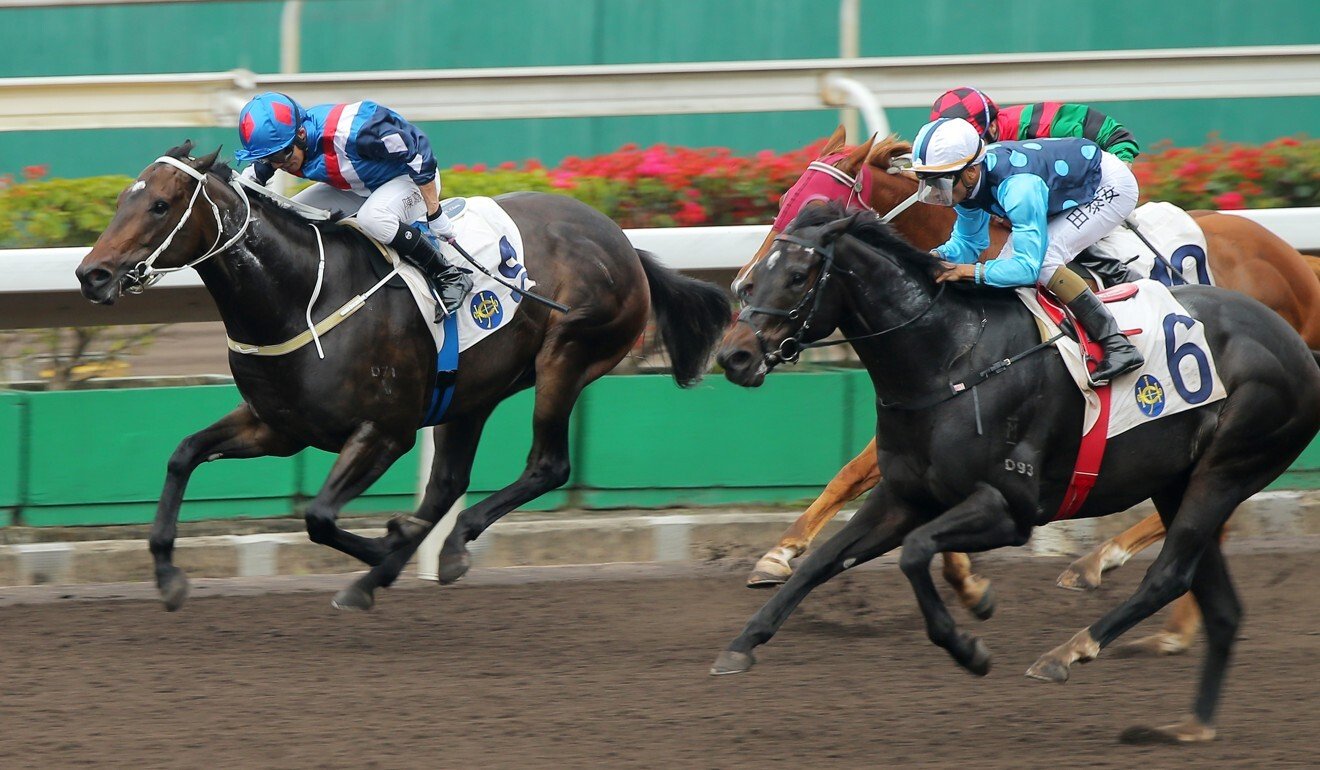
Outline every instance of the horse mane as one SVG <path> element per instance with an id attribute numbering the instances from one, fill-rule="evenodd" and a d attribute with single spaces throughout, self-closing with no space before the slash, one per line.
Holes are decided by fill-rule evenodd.
<path id="1" fill-rule="evenodd" d="M 788 229 L 790 233 L 804 228 L 817 227 L 847 218 L 852 219 L 844 234 L 853 236 L 867 245 L 891 256 L 932 280 L 943 271 L 940 261 L 928 252 L 912 246 L 874 212 L 866 211 L 851 213 L 839 202 L 830 202 L 815 206 L 808 206 L 796 217 Z"/>

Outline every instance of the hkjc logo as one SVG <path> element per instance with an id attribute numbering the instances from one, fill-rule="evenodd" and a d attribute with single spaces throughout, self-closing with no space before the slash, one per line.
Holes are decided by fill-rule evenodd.
<path id="1" fill-rule="evenodd" d="M 1158 380 L 1150 374 L 1140 376 L 1135 386 L 1134 393 L 1137 406 L 1143 414 L 1152 418 L 1157 417 L 1162 411 L 1166 402 L 1164 389 Z"/>
<path id="2" fill-rule="evenodd" d="M 473 296 L 470 305 L 470 312 L 475 323 L 484 330 L 491 330 L 497 328 L 502 321 L 503 311 L 500 300 L 492 291 L 484 290 Z"/>

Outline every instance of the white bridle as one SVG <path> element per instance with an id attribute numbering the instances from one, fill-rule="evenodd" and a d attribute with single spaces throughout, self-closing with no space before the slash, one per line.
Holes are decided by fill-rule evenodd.
<path id="1" fill-rule="evenodd" d="M 232 179 L 229 184 L 243 200 L 246 208 L 245 221 L 238 231 L 222 245 L 218 245 L 223 234 L 223 222 L 219 208 L 205 189 L 207 176 L 174 157 L 162 156 L 152 163 L 165 163 L 173 166 L 197 180 L 197 185 L 184 212 L 171 232 L 154 251 L 130 270 L 129 275 L 133 283 L 124 289 L 131 293 L 138 293 L 157 282 L 166 274 L 193 267 L 229 248 L 245 234 L 251 222 L 252 207 L 244 188 Z M 168 248 L 191 214 L 199 193 L 205 198 L 213 213 L 217 230 L 215 239 L 206 253 L 184 265 L 176 267 L 157 268 L 153 264 Z"/>

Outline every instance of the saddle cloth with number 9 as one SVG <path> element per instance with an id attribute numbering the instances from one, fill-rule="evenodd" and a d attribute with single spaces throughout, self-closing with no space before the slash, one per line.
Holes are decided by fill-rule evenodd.
<path id="1" fill-rule="evenodd" d="M 1087 402 L 1083 434 L 1089 433 L 1101 415 L 1102 401 L 1108 401 L 1106 436 L 1111 437 L 1156 419 L 1198 407 L 1225 398 L 1226 391 L 1216 369 L 1213 355 L 1207 344 L 1203 323 L 1192 318 L 1164 284 L 1146 279 L 1098 293 L 1122 329 L 1145 358 L 1144 366 L 1113 379 L 1104 400 L 1089 384 L 1086 362 L 1076 341 L 1064 336 L 1055 345 Z M 1050 337 L 1058 333 L 1062 311 L 1049 296 L 1038 297 L 1034 288 L 1020 288 L 1017 293 Z"/>

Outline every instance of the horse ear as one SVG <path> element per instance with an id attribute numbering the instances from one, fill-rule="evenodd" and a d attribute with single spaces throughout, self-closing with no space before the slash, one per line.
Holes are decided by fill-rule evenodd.
<path id="1" fill-rule="evenodd" d="M 823 225 L 816 233 L 817 241 L 823 245 L 831 243 L 851 230 L 861 217 L 872 212 L 862 210 Z"/>
<path id="2" fill-rule="evenodd" d="M 895 162 L 899 157 L 911 152 L 911 145 L 900 140 L 897 134 L 891 134 L 884 140 L 876 144 L 871 154 L 867 159 L 867 163 L 875 168 L 889 172 L 895 167 Z"/>
<path id="3" fill-rule="evenodd" d="M 211 153 L 198 159 L 194 166 L 197 171 L 205 172 L 211 169 L 215 162 L 222 148 L 222 145 Z"/>
<path id="4" fill-rule="evenodd" d="M 820 153 L 820 157 L 824 157 L 841 151 L 844 147 L 846 143 L 846 129 L 841 123 L 835 130 L 826 142 Z"/>
<path id="5" fill-rule="evenodd" d="M 837 165 L 838 169 L 851 176 L 856 176 L 857 172 L 867 160 L 878 135 L 872 135 L 867 142 L 854 149 L 846 158 Z"/>

